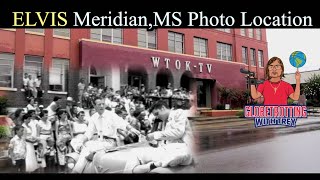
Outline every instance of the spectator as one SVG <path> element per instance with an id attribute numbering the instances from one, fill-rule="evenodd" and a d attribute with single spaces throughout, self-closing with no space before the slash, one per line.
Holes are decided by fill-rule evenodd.
<path id="1" fill-rule="evenodd" d="M 85 114 L 84 111 L 80 111 L 77 116 L 77 118 L 73 123 L 73 132 L 74 136 L 76 136 L 80 134 L 84 134 L 86 132 L 87 128 L 88 127 L 84 118 L 85 118 Z"/>
<path id="2" fill-rule="evenodd" d="M 82 109 L 83 105 L 82 103 L 84 91 L 85 89 L 85 85 L 84 80 L 85 79 L 81 78 L 79 83 L 78 84 L 78 102 L 80 102 L 80 106 Z"/>
<path id="3" fill-rule="evenodd" d="M 50 137 L 46 141 L 47 144 L 45 153 L 45 157 L 46 165 L 45 172 L 49 172 L 52 173 L 54 172 L 54 168 L 55 162 L 56 151 L 54 147 L 54 139 Z"/>
<path id="4" fill-rule="evenodd" d="M 35 171 L 38 167 L 38 164 L 36 158 L 35 152 L 34 143 L 38 142 L 38 139 L 32 134 L 34 134 L 33 129 L 30 125 L 31 119 L 32 118 L 30 114 L 25 114 L 23 117 L 23 122 L 22 126 L 24 127 L 24 134 L 26 141 L 26 159 L 25 157 L 26 165 L 26 172 L 31 172 Z"/>
<path id="5" fill-rule="evenodd" d="M 51 118 L 55 115 L 56 115 L 56 112 L 59 107 L 58 101 L 60 101 L 58 100 L 62 98 L 55 96 L 53 100 L 54 101 L 50 103 L 50 105 L 46 108 L 48 111 L 48 117 Z"/>
<path id="6" fill-rule="evenodd" d="M 42 80 L 41 75 L 38 75 L 36 79 L 35 80 L 35 87 L 37 91 L 37 97 L 34 98 L 38 98 L 37 99 L 41 104 L 42 102 L 42 85 L 41 87 L 42 83 Z"/>
<path id="7" fill-rule="evenodd" d="M 14 127 L 14 130 L 16 135 L 10 140 L 9 149 L 9 156 L 11 159 L 13 164 L 16 168 L 16 172 L 25 172 L 25 161 L 27 149 L 26 148 L 26 142 L 24 138 L 23 137 L 24 131 L 24 127 L 19 125 L 18 125 Z"/>
<path id="8" fill-rule="evenodd" d="M 72 97 L 67 97 L 66 108 L 66 110 L 68 118 L 69 119 L 75 121 L 73 120 L 77 117 L 75 117 L 73 111 L 72 113 L 73 109 L 73 104 L 74 102 Z"/>

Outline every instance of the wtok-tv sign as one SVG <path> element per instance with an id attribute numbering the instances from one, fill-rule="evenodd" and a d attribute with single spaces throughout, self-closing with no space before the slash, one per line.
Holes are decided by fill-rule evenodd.
<path id="1" fill-rule="evenodd" d="M 205 71 L 210 74 L 212 71 L 212 64 L 199 62 L 197 63 L 196 63 L 189 61 L 182 61 L 178 59 L 174 59 L 174 60 L 167 58 L 153 57 L 152 55 L 151 60 L 152 63 L 154 68 L 159 68 L 159 65 L 164 64 L 166 69 L 170 69 L 170 64 L 173 64 L 176 69 L 179 70 L 191 71 L 191 69 L 193 69 L 197 70 L 201 73 Z"/>

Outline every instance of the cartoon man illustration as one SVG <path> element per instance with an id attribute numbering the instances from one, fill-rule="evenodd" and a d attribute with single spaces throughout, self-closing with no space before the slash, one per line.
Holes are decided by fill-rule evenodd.
<path id="1" fill-rule="evenodd" d="M 256 89 L 255 85 L 251 85 L 251 94 L 252 98 L 256 100 L 257 99 L 263 95 L 264 99 L 264 105 L 287 105 L 287 101 L 288 97 L 289 97 L 295 101 L 299 100 L 300 92 L 300 81 L 301 75 L 297 68 L 297 70 L 295 74 L 296 84 L 295 91 L 293 88 L 290 84 L 282 80 L 284 76 L 284 66 L 282 60 L 278 57 L 272 57 L 268 62 L 266 67 L 265 70 L 266 79 L 263 83 L 259 85 L 257 89 Z"/>

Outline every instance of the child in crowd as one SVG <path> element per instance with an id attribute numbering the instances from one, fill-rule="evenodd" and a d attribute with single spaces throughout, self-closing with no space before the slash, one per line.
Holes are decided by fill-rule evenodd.
<path id="1" fill-rule="evenodd" d="M 19 172 L 25 172 L 25 167 L 26 149 L 26 142 L 23 136 L 24 132 L 24 127 L 20 125 L 18 125 L 13 128 L 15 132 L 16 135 L 10 140 L 9 149 L 9 156 L 11 159 L 13 164 L 16 168 L 16 171 Z"/>
<path id="2" fill-rule="evenodd" d="M 59 170 L 61 172 L 65 172 L 66 168 L 66 161 L 65 156 L 68 152 L 68 149 L 67 144 L 65 139 L 62 138 L 58 140 L 57 143 L 58 154 Z"/>
<path id="3" fill-rule="evenodd" d="M 54 147 L 54 139 L 51 137 L 50 137 L 45 141 L 47 141 L 47 145 L 45 153 L 45 157 L 46 165 L 45 172 L 51 172 L 51 173 L 55 170 L 53 169 L 55 165 L 55 159 L 56 151 Z"/>
<path id="4" fill-rule="evenodd" d="M 38 147 L 36 151 L 36 156 L 39 167 L 38 172 L 44 172 L 44 168 L 46 167 L 45 155 L 45 150 L 42 143 L 40 143 L 39 142 Z"/>

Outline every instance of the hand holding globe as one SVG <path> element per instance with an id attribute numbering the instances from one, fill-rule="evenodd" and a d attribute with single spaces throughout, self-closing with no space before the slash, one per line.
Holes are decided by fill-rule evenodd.
<path id="1" fill-rule="evenodd" d="M 299 68 L 305 65 L 306 61 L 306 57 L 304 53 L 300 51 L 296 51 L 294 52 L 290 55 L 289 60 L 291 65 L 297 68 L 297 70 L 295 74 L 295 78 L 297 81 L 300 80 L 301 76 L 300 72 L 298 71 L 298 67 Z"/>

